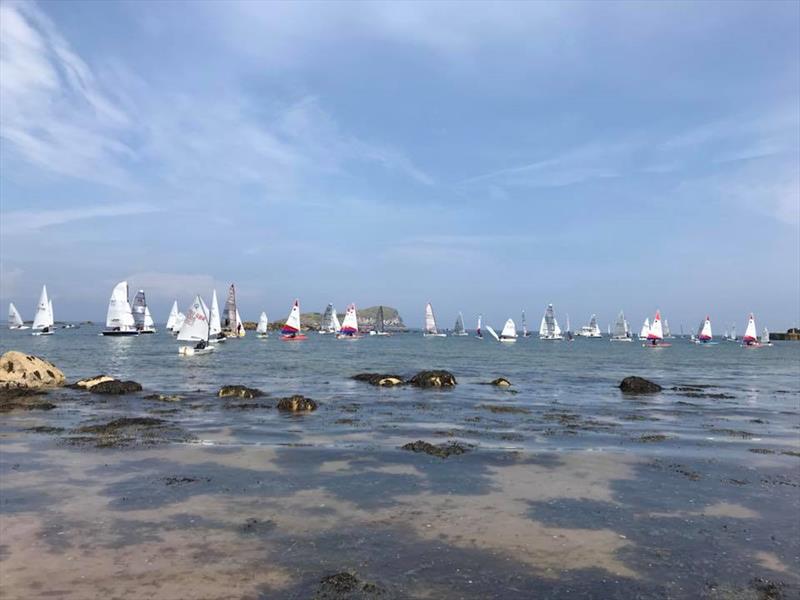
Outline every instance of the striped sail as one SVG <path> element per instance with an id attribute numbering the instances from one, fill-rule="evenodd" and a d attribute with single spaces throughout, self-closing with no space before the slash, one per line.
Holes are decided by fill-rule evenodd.
<path id="1" fill-rule="evenodd" d="M 341 325 L 340 335 L 352 336 L 358 334 L 358 325 L 356 308 L 355 304 L 351 304 L 347 307 L 344 319 Z"/>
<path id="2" fill-rule="evenodd" d="M 454 333 L 459 335 L 464 333 L 465 331 L 463 316 L 461 312 L 459 313 L 454 326 Z"/>
<path id="3" fill-rule="evenodd" d="M 222 324 L 224 329 L 231 331 L 235 331 L 237 326 L 236 317 L 236 313 L 237 309 L 236 302 L 235 286 L 232 283 L 229 288 L 229 291 L 224 310 Z"/>
<path id="4" fill-rule="evenodd" d="M 326 308 L 322 318 L 321 325 L 321 330 L 327 333 L 331 333 L 337 331 L 334 327 L 333 319 L 335 312 L 334 305 L 331 303 L 329 303 Z"/>
<path id="5" fill-rule="evenodd" d="M 385 323 L 383 307 L 381 304 L 378 309 L 376 327 L 376 331 L 379 333 L 385 333 Z M 462 330 L 463 328 L 463 322 L 462 324 Z"/>
<path id="6" fill-rule="evenodd" d="M 712 338 L 712 333 L 711 324 L 709 316 L 706 317 L 701 327 L 700 331 L 698 335 L 698 339 L 702 341 L 710 341 Z"/>
<path id="7" fill-rule="evenodd" d="M 613 334 L 613 338 L 624 338 L 628 337 L 628 325 L 625 319 L 623 311 L 620 311 L 619 315 L 614 327 Z"/>
<path id="8" fill-rule="evenodd" d="M 281 331 L 284 334 L 289 335 L 298 333 L 300 330 L 300 317 L 299 300 L 295 300 L 288 317 Z"/>
<path id="9" fill-rule="evenodd" d="M 757 330 L 754 316 L 751 312 L 745 333 L 742 339 L 743 342 L 749 343 L 757 341 Z"/>

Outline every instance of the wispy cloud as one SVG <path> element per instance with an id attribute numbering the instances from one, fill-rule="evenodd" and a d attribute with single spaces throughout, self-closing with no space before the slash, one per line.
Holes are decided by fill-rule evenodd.
<path id="1" fill-rule="evenodd" d="M 61 209 L 27 210 L 12 211 L 4 213 L 0 222 L 0 227 L 3 235 L 11 236 L 23 234 L 76 221 L 103 218 L 118 218 L 154 212 L 160 210 L 152 205 L 131 203 L 125 204 L 90 206 Z"/>
<path id="2" fill-rule="evenodd" d="M 212 290 L 217 288 L 218 298 L 222 294 L 227 294 L 227 290 L 222 288 L 222 284 L 218 284 L 212 276 L 207 274 L 193 274 L 151 271 L 128 274 L 124 279 L 128 281 L 131 287 L 145 289 L 150 297 L 157 298 L 164 300 L 179 299 L 186 302 L 196 294 L 200 294 L 209 303 Z M 224 302 L 224 297 L 219 300 Z"/>

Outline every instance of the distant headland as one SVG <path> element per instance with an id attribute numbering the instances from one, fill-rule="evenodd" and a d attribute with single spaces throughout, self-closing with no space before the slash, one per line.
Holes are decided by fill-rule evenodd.
<path id="1" fill-rule="evenodd" d="M 397 309 L 386 305 L 382 305 L 384 317 L 384 326 L 387 331 L 408 331 Z M 377 316 L 380 305 L 366 308 L 358 308 L 358 321 L 359 329 L 363 331 L 374 329 L 377 324 Z M 319 331 L 323 313 L 316 312 L 301 313 L 301 329 L 311 331 Z M 280 330 L 285 323 L 285 319 L 270 321 L 269 329 Z M 246 320 L 243 324 L 245 330 L 255 330 L 258 322 Z M 341 322 L 344 317 L 344 313 L 336 312 Z"/>

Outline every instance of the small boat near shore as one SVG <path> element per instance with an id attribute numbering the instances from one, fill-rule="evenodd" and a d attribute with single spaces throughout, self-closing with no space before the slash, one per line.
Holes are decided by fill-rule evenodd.
<path id="1" fill-rule="evenodd" d="M 352 303 L 347 307 L 344 319 L 341 325 L 341 329 L 336 336 L 336 339 L 357 339 L 361 337 L 359 333 L 356 307 L 354 303 Z"/>
<path id="2" fill-rule="evenodd" d="M 289 314 L 284 325 L 281 330 L 281 334 L 280 339 L 283 341 L 298 341 L 307 340 L 306 335 L 302 334 L 300 330 L 301 327 L 299 301 L 297 298 L 294 302 Z"/>
<path id="3" fill-rule="evenodd" d="M 693 340 L 695 344 L 704 345 L 717 345 L 713 340 L 713 336 L 710 318 L 708 314 L 702 322 L 701 322 L 696 335 Z"/>
<path id="4" fill-rule="evenodd" d="M 106 322 L 106 329 L 102 331 L 102 336 L 113 336 L 117 337 L 128 336 L 135 336 L 139 335 L 139 331 L 136 326 L 131 306 L 128 299 L 129 297 L 128 281 L 122 281 L 117 284 L 112 291 L 108 306 Z"/>
<path id="5" fill-rule="evenodd" d="M 516 330 L 516 326 L 512 318 L 508 318 L 499 336 L 499 341 L 509 343 L 517 341 L 518 335 Z"/>
<path id="6" fill-rule="evenodd" d="M 228 338 L 237 338 L 245 336 L 245 332 L 238 310 L 236 299 L 236 294 L 235 285 L 231 283 L 229 290 L 223 315 L 221 326 L 221 331 Z"/>
<path id="7" fill-rule="evenodd" d="M 742 338 L 742 346 L 754 348 L 757 347 L 761 347 L 762 345 L 758 338 L 757 329 L 755 321 L 754 314 L 750 313 L 747 326 L 744 334 Z"/>
<path id="8" fill-rule="evenodd" d="M 663 331 L 660 310 L 657 310 L 652 323 L 650 323 L 645 343 L 643 343 L 643 346 L 649 348 L 661 348 L 668 347 L 672 344 L 667 343 L 663 343 L 664 336 Z"/>
<path id="9" fill-rule="evenodd" d="M 434 314 L 431 303 L 430 302 L 426 304 L 425 311 L 425 329 L 423 333 L 423 337 L 446 337 L 446 333 L 440 332 L 438 331 Z"/>

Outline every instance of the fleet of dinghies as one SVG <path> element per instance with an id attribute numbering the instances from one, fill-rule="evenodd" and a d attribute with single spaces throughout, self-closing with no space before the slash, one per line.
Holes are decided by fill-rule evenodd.
<path id="1" fill-rule="evenodd" d="M 165 327 L 181 342 L 190 342 L 195 345 L 182 345 L 178 353 L 186 356 L 206 354 L 214 350 L 213 345 L 232 337 L 244 337 L 245 331 L 236 302 L 236 287 L 231 283 L 224 311 L 220 313 L 216 290 L 212 291 L 211 308 L 198 294 L 185 314 L 180 312 L 177 300 L 173 302 Z M 121 281 L 115 285 L 110 296 L 103 336 L 132 336 L 157 333 L 144 290 L 140 289 L 130 302 L 128 281 Z M 32 336 L 52 335 L 55 328 L 53 303 L 43 285 L 31 327 L 26 325 L 14 303 L 9 303 L 8 328 L 12 330 L 32 329 Z M 335 334 L 337 339 L 357 339 L 361 337 L 355 303 L 348 306 L 341 325 L 334 305 L 330 302 L 321 318 L 319 334 Z M 638 336 L 643 346 L 650 348 L 665 348 L 671 345 L 663 341 L 672 338 L 667 321 L 657 309 L 652 319 L 646 317 Z M 524 309 L 521 321 L 522 333 L 519 337 L 514 319 L 508 318 L 499 334 L 490 326 L 483 323 L 483 315 L 478 315 L 474 338 L 483 339 L 484 328 L 498 342 L 514 342 L 529 335 Z M 568 314 L 566 330 L 560 329 L 553 304 L 547 304 L 539 329 L 539 339 L 546 341 L 572 340 Z M 301 330 L 299 299 L 295 300 L 279 336 L 284 341 L 298 341 L 307 339 Z M 765 327 L 759 337 L 754 315 L 750 313 L 741 346 L 753 348 L 772 345 Z M 610 341 L 632 342 L 634 337 L 624 313 L 620 311 L 613 328 L 609 324 L 608 333 Z M 717 345 L 713 337 L 711 318 L 707 314 L 689 340 L 699 345 Z M 429 301 L 425 307 L 424 337 L 447 337 L 446 333 L 438 329 L 432 305 Z M 603 338 L 596 315 L 592 315 L 588 323 L 575 335 L 587 338 Z M 374 327 L 368 333 L 372 336 L 387 336 L 383 306 L 378 306 Z M 256 328 L 257 338 L 268 338 L 269 321 L 266 312 L 261 312 Z M 470 336 L 464 325 L 463 313 L 459 311 L 451 335 L 458 337 Z M 737 341 L 735 324 L 721 338 L 726 341 Z"/>

